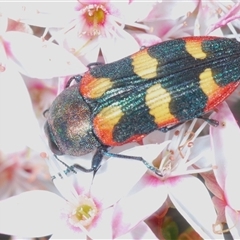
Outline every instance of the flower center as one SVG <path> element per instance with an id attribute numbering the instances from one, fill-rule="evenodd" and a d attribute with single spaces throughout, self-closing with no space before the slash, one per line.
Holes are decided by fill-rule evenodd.
<path id="1" fill-rule="evenodd" d="M 71 224 L 76 227 L 82 227 L 80 226 L 88 227 L 92 222 L 97 214 L 98 210 L 93 200 L 93 199 L 86 197 L 88 196 L 80 195 L 77 204 L 71 204 L 70 207 L 69 220 L 70 224 Z"/>
<path id="2" fill-rule="evenodd" d="M 81 205 L 83 206 L 79 206 L 76 210 L 76 217 L 79 221 L 84 220 L 91 218 L 91 214 L 93 209 L 91 206 L 87 205 Z"/>
<path id="3" fill-rule="evenodd" d="M 84 19 L 85 19 L 85 22 L 89 29 L 88 28 L 88 33 L 91 35 L 99 35 L 101 32 L 101 27 L 104 26 L 104 25 L 106 21 L 106 16 L 108 13 L 106 9 L 103 5 L 93 4 L 87 6 L 82 10 Z"/>
<path id="4" fill-rule="evenodd" d="M 87 23 L 90 26 L 95 26 L 99 24 L 101 25 L 104 24 L 106 16 L 106 13 L 102 6 L 102 5 L 91 5 L 87 7 L 87 10 L 84 15 Z"/>

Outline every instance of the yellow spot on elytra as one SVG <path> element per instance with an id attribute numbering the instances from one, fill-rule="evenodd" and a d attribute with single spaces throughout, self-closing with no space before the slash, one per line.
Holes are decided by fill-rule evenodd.
<path id="1" fill-rule="evenodd" d="M 170 95 L 166 90 L 162 88 L 160 83 L 159 83 L 150 87 L 146 92 L 146 96 L 145 98 L 146 104 L 149 108 L 150 109 L 149 114 L 153 116 L 155 120 L 155 123 L 160 126 L 165 124 L 175 122 L 175 117 L 170 113 L 169 104 L 171 100 L 171 96 Z"/>
<path id="2" fill-rule="evenodd" d="M 149 79 L 153 78 L 157 76 L 157 71 L 158 61 L 157 59 L 152 57 L 147 53 L 147 49 L 145 49 L 137 53 L 132 56 L 132 61 L 133 59 L 132 65 L 134 69 L 134 73 L 138 75 L 140 77 L 144 79 Z"/>
<path id="3" fill-rule="evenodd" d="M 210 98 L 219 88 L 219 87 L 216 83 L 213 77 L 213 74 L 211 69 L 210 68 L 206 68 L 199 76 L 200 80 L 200 88 L 202 89 L 206 96 L 208 96 Z"/>
<path id="4" fill-rule="evenodd" d="M 111 106 L 104 108 L 97 116 L 100 120 L 102 125 L 107 128 L 114 126 L 118 123 L 120 119 L 124 114 L 122 111 L 120 106 Z"/>
<path id="5" fill-rule="evenodd" d="M 191 56 L 197 59 L 205 59 L 207 56 L 207 54 L 202 50 L 201 41 L 197 40 L 196 41 L 192 40 L 190 41 L 186 41 L 186 46 L 185 44 L 186 50 Z"/>
<path id="6" fill-rule="evenodd" d="M 98 98 L 102 96 L 107 90 L 111 88 L 113 84 L 109 78 L 97 78 L 90 82 L 88 86 L 89 90 L 89 96 L 92 98 Z"/>

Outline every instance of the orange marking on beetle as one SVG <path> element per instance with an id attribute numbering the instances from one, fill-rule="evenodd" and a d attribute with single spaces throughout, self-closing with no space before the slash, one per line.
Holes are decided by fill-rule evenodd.
<path id="1" fill-rule="evenodd" d="M 206 112 L 210 111 L 216 107 L 219 104 L 227 98 L 239 85 L 240 81 L 236 82 L 230 83 L 229 84 L 223 87 L 219 87 L 216 91 L 208 95 L 208 100 L 206 106 L 204 110 Z"/>
<path id="2" fill-rule="evenodd" d="M 101 110 L 96 116 L 93 121 L 94 129 L 95 133 L 102 142 L 103 144 L 110 145 L 109 143 L 110 143 L 114 142 L 113 137 L 113 132 L 115 125 L 119 122 L 121 118 L 124 114 L 122 111 L 120 106 L 110 106 Z"/>
<path id="3" fill-rule="evenodd" d="M 236 89 L 239 84 L 239 81 L 231 83 L 223 87 L 219 86 L 214 79 L 213 73 L 211 69 L 210 68 L 206 68 L 199 76 L 200 82 L 200 87 L 208 98 L 208 100 L 204 111 L 206 112 L 210 111 L 223 101 Z"/>

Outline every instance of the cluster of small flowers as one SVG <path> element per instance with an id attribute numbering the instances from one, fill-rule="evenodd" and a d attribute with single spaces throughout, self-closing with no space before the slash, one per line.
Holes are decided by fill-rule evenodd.
<path id="1" fill-rule="evenodd" d="M 0 233 L 29 238 L 39 237 L 51 235 L 51 239 L 166 239 L 167 229 L 173 232 L 178 231 L 178 227 L 174 225 L 175 219 L 170 220 L 170 224 L 166 228 L 166 214 L 170 208 L 176 208 L 194 230 L 183 232 L 182 238 L 224 239 L 223 232 L 230 232 L 234 239 L 240 239 L 240 176 L 239 172 L 240 166 L 238 147 L 240 140 L 240 130 L 227 102 L 221 103 L 211 117 L 220 122 L 218 127 L 208 126 L 206 122 L 194 120 L 191 124 L 184 124 L 166 134 L 156 131 L 145 137 L 142 144 L 132 143 L 112 150 L 130 156 L 140 156 L 159 169 L 161 176 L 156 176 L 149 172 L 141 162 L 115 158 L 109 158 L 95 174 L 80 172 L 65 174 L 65 166 L 56 160 L 45 143 L 46 139 L 42 130 L 44 119 L 42 112 L 47 109 L 57 94 L 63 90 L 69 76 L 84 73 L 89 63 L 100 62 L 109 63 L 127 56 L 139 50 L 141 46 L 147 46 L 167 40 L 189 36 L 212 35 L 240 39 L 240 4 L 237 0 L 219 1 L 190 0 L 185 2 L 177 1 L 105 1 L 89 1 L 14 3 L 0 3 L 0 113 Z M 65 157 L 66 162 L 80 161 L 89 163 L 90 154 L 77 159 Z M 239 89 L 229 101 L 231 106 L 237 106 L 239 95 Z"/>

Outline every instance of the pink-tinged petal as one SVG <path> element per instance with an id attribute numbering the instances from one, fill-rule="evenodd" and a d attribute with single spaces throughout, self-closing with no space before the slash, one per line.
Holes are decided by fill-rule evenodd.
<path id="1" fill-rule="evenodd" d="M 0 76 L 0 110 L 1 114 L 0 123 L 0 130 L 1 134 L 0 141 L 1 150 L 6 153 L 15 151 L 19 151 L 28 146 L 35 150 L 44 151 L 46 147 L 39 136 L 40 132 L 37 120 L 33 111 L 29 94 L 21 75 L 17 72 L 15 70 L 11 64 L 8 64 L 6 70 Z"/>
<path id="2" fill-rule="evenodd" d="M 175 20 L 169 19 L 163 19 L 155 20 L 151 22 L 146 22 L 145 24 L 150 27 L 151 31 L 151 34 L 155 34 L 163 40 L 170 40 L 176 38 L 180 38 L 193 35 L 193 27 L 195 19 L 193 21 L 193 17 L 189 17 L 187 18 L 183 18 Z"/>
<path id="3" fill-rule="evenodd" d="M 216 222 L 218 223 L 222 223 L 226 222 L 225 211 L 226 203 L 222 200 L 214 196 L 213 195 L 212 199 L 214 206 L 217 212 L 217 218 Z"/>
<path id="4" fill-rule="evenodd" d="M 216 178 L 213 172 L 212 171 L 210 172 L 201 173 L 201 175 L 203 178 L 205 182 L 205 184 L 207 187 L 213 194 L 215 196 L 223 201 L 225 201 L 224 197 L 224 193 L 223 191 L 218 184 L 216 180 Z"/>
<path id="5" fill-rule="evenodd" d="M 117 239 L 149 239 L 158 239 L 152 231 L 145 222 L 141 222 L 136 226 L 131 230 L 131 231 L 126 234 L 121 236 L 118 238 Z"/>
<path id="6" fill-rule="evenodd" d="M 92 195 L 93 195 L 102 202 L 104 208 L 109 206 L 115 203 L 124 195 L 130 191 L 133 186 L 137 183 L 147 170 L 146 166 L 142 162 L 135 160 L 119 158 L 112 157 L 106 161 L 106 162 L 96 174 L 94 179 L 94 183 L 91 190 Z M 141 157 L 147 161 L 152 162 L 160 154 L 162 150 L 169 143 L 167 142 L 163 144 L 153 144 L 138 146 L 124 151 L 119 154 L 130 156 L 136 156 Z"/>
<path id="7" fill-rule="evenodd" d="M 4 234 L 13 235 L 24 237 L 39 237 L 49 235 L 53 233 L 55 227 L 59 217 L 60 210 L 64 202 L 59 196 L 53 193 L 39 190 L 40 191 L 29 191 L 2 201 L 0 201 L 0 210 L 1 214 L 0 221 L 0 232 Z"/>
<path id="8" fill-rule="evenodd" d="M 59 46 L 50 42 L 44 41 L 39 38 L 32 35 L 19 32 L 7 32 L 4 36 L 4 40 L 7 51 L 10 58 L 15 64 L 19 71 L 24 74 L 31 77 L 42 78 L 50 78 L 58 76 L 62 76 L 75 75 L 86 71 L 87 69 L 77 58 L 67 51 Z"/>
<path id="9" fill-rule="evenodd" d="M 66 26 L 66 24 L 70 22 L 70 20 L 74 18 L 74 7 L 77 3 L 69 1 L 67 2 L 46 2 L 45 4 L 42 2 L 14 2 L 14 6 L 10 3 L 5 2 L 1 4 L 1 9 L 7 16 L 9 18 L 19 22 L 26 23 L 30 25 L 44 27 L 62 27 Z"/>
<path id="10" fill-rule="evenodd" d="M 169 179 L 168 183 L 169 185 L 169 196 L 174 205 L 181 214 L 197 232 L 202 238 L 207 239 L 218 239 L 222 236 L 214 233 L 212 226 L 215 222 L 217 217 L 214 207 L 210 197 L 209 193 L 203 183 L 198 179 L 192 176 L 187 176 L 179 178 L 180 177 L 173 179 Z M 201 203 L 201 205 L 198 204 Z"/>
<path id="11" fill-rule="evenodd" d="M 140 50 L 140 47 L 135 39 L 129 34 L 123 30 L 119 28 L 117 32 L 118 36 L 114 36 L 110 38 L 104 38 L 106 37 L 99 38 L 100 46 L 105 62 L 108 63 L 121 59 L 130 55 Z"/>
<path id="12" fill-rule="evenodd" d="M 170 19 L 175 20 L 179 18 L 187 16 L 188 14 L 193 12 L 196 8 L 198 4 L 198 0 L 193 0 L 182 2 L 183 1 L 167 0 L 163 0 L 155 6 L 153 10 L 149 15 L 147 18 L 147 20 L 166 19 Z"/>
<path id="13" fill-rule="evenodd" d="M 127 232 L 137 225 L 139 223 L 144 220 L 160 208 L 167 198 L 168 194 L 168 190 L 166 185 L 156 177 L 149 174 L 146 174 L 137 184 L 132 190 L 130 194 L 119 201 L 116 205 L 113 220 L 113 226 L 115 230 L 114 237 L 118 237 Z"/>
<path id="14" fill-rule="evenodd" d="M 92 239 L 100 239 L 98 238 L 105 239 L 112 239 L 112 234 L 113 236 L 112 230 L 114 231 L 114 229 L 112 229 L 112 223 L 113 209 L 112 207 L 107 209 L 106 209 L 100 213 L 95 222 L 93 222 L 93 223 L 90 230 L 89 231 L 91 235 L 90 235 Z"/>
<path id="15" fill-rule="evenodd" d="M 227 13 L 227 14 L 222 17 L 214 24 L 209 28 L 207 29 L 206 34 L 207 35 L 216 29 L 225 26 L 230 22 L 240 18 L 240 3 L 238 3 L 232 7 Z"/>
<path id="16" fill-rule="evenodd" d="M 220 122 L 218 127 L 210 127 L 210 132 L 213 151 L 214 151 L 216 168 L 214 168 L 214 172 L 217 180 L 220 186 L 223 190 L 229 204 L 233 204 L 235 209 L 239 209 L 240 197 L 240 189 L 236 186 L 240 181 L 240 176 L 239 172 L 240 166 L 240 162 L 237 156 L 239 155 L 240 130 L 233 115 L 232 114 L 227 104 L 225 103 L 220 104 L 218 108 L 218 112 L 212 117 Z"/>
<path id="17" fill-rule="evenodd" d="M 199 9 L 195 25 L 194 35 L 199 36 L 203 35 L 207 35 L 207 33 L 210 33 L 208 29 L 210 25 L 211 25 L 215 24 L 218 20 L 218 14 L 217 14 L 215 9 L 212 7 L 211 3 L 209 3 L 206 1 L 201 1 L 199 4 Z M 216 29 L 215 31 L 211 33 L 211 35 L 218 36 L 223 36 L 221 29 Z"/>
<path id="18" fill-rule="evenodd" d="M 228 227 L 229 228 L 232 235 L 233 239 L 240 239 L 240 216 L 239 212 L 236 211 L 227 206 L 226 205 L 225 212 L 226 217 L 227 221 Z"/>
<path id="19" fill-rule="evenodd" d="M 5 50 L 5 46 L 4 46 L 2 37 L 0 35 L 0 73 L 4 72 L 6 70 L 7 58 L 7 54 Z"/>
<path id="20" fill-rule="evenodd" d="M 9 19 L 8 22 L 7 31 L 15 31 L 24 32 L 29 34 L 33 34 L 33 29 L 27 24 L 19 22 Z"/>

